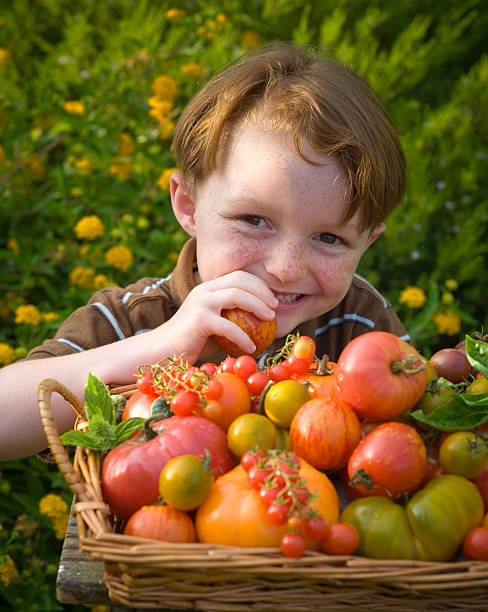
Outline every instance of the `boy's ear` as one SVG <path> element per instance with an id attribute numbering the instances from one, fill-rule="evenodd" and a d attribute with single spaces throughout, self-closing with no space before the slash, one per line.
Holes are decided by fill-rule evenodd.
<path id="1" fill-rule="evenodd" d="M 369 248 L 374 241 L 385 231 L 386 227 L 385 223 L 381 223 L 379 224 L 373 228 L 368 238 L 368 240 L 366 248 Z"/>
<path id="2" fill-rule="evenodd" d="M 195 222 L 194 218 L 195 212 L 195 204 L 192 198 L 189 187 L 180 172 L 174 172 L 171 177 L 170 182 L 170 192 L 173 211 L 181 227 L 191 236 L 195 236 Z"/>

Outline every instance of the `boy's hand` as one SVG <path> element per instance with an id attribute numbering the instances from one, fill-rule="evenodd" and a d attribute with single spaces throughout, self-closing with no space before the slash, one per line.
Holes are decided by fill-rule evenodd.
<path id="1" fill-rule="evenodd" d="M 204 358 L 216 352 L 218 348 L 211 336 L 223 336 L 236 344 L 246 353 L 252 354 L 256 347 L 247 334 L 235 324 L 221 316 L 221 310 L 226 309 L 239 308 L 251 312 L 261 319 L 267 321 L 272 320 L 275 315 L 274 308 L 278 307 L 278 301 L 264 281 L 249 273 L 242 271 L 236 271 L 224 276 L 197 285 L 190 293 L 176 314 L 167 322 L 154 332 L 164 329 L 165 345 L 169 342 L 175 354 L 183 357 L 193 364 L 198 358 Z"/>

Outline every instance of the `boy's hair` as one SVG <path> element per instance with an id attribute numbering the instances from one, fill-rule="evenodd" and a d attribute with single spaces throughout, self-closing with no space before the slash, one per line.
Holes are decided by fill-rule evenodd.
<path id="1" fill-rule="evenodd" d="M 405 186 L 405 158 L 401 145 L 389 118 L 369 86 L 356 74 L 335 60 L 318 56 L 315 52 L 307 52 L 285 43 L 264 46 L 239 58 L 209 80 L 190 101 L 180 117 L 175 132 L 173 143 L 176 160 L 191 188 L 195 187 L 217 169 L 226 139 L 239 123 L 252 118 L 267 130 L 277 131 L 290 136 L 299 155 L 307 161 L 299 146 L 305 140 L 317 153 L 331 157 L 343 167 L 348 185 L 349 205 L 343 221 L 347 223 L 359 209 L 359 224 L 361 230 L 372 228 L 385 219 L 401 199 Z"/>

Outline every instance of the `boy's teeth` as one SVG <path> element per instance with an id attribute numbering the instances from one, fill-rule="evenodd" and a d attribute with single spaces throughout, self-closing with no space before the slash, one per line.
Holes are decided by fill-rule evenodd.
<path id="1" fill-rule="evenodd" d="M 281 302 L 289 303 L 293 302 L 297 300 L 302 296 L 299 294 L 289 295 L 291 294 L 284 295 L 280 294 L 276 294 L 277 299 Z"/>

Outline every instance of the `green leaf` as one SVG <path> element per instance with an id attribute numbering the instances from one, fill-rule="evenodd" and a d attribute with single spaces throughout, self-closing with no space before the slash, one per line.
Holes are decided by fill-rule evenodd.
<path id="1" fill-rule="evenodd" d="M 115 425 L 115 411 L 111 397 L 110 392 L 102 380 L 90 372 L 88 376 L 88 380 L 85 389 L 85 407 L 88 421 L 90 422 L 95 415 L 99 415 L 110 424 Z"/>
<path id="2" fill-rule="evenodd" d="M 421 422 L 429 425 L 441 431 L 450 431 L 471 429 L 480 425 L 488 421 L 488 394 L 457 394 L 447 403 L 440 406 L 434 411 L 428 415 L 424 414 L 422 410 L 417 410 L 411 413 L 412 417 Z"/>
<path id="3" fill-rule="evenodd" d="M 129 438 L 131 434 L 143 428 L 144 423 L 144 419 L 140 417 L 132 417 L 121 422 L 117 425 L 115 430 L 117 443 L 118 444 L 124 441 Z"/>
<path id="4" fill-rule="evenodd" d="M 488 377 L 488 343 L 484 342 L 480 340 L 476 340 L 468 335 L 466 337 L 466 354 L 469 362 L 474 369 L 482 374 L 486 377 Z"/>
<path id="5" fill-rule="evenodd" d="M 70 431 L 66 432 L 59 437 L 61 441 L 64 445 L 81 446 L 93 450 L 101 450 L 99 441 L 96 436 L 93 435 L 88 432 L 84 432 L 75 430 Z"/>

